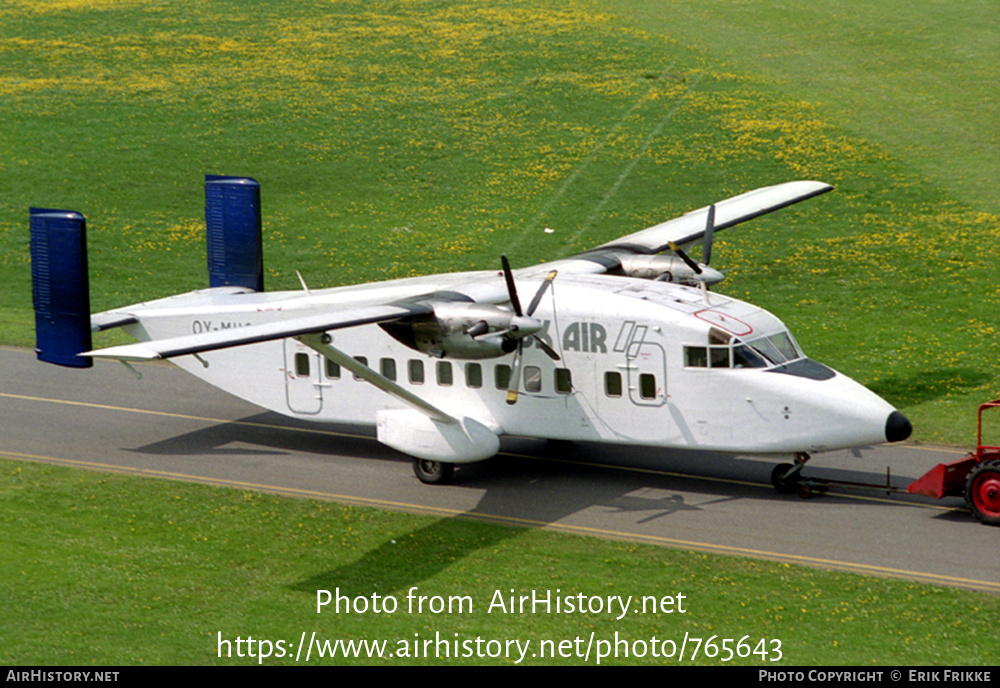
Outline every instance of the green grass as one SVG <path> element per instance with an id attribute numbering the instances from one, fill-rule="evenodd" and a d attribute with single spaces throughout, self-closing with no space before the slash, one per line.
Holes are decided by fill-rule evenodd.
<path id="1" fill-rule="evenodd" d="M 766 77 L 782 94 L 818 105 L 821 115 L 858 138 L 877 143 L 916 174 L 922 175 L 969 207 L 996 215 L 1000 210 L 1000 191 L 994 181 L 1000 174 L 1000 139 L 996 134 L 996 123 L 1000 118 L 1000 102 L 993 87 L 1000 76 L 1000 49 L 995 4 L 989 0 L 971 0 L 958 6 L 947 3 L 866 2 L 848 4 L 827 0 L 794 7 L 772 2 L 730 2 L 723 0 L 693 3 L 641 0 L 608 3 L 624 20 L 656 34 L 666 34 L 738 69 Z"/>
<path id="2" fill-rule="evenodd" d="M 614 632 L 629 640 L 701 638 L 762 638 L 781 641 L 782 661 L 763 663 L 758 655 L 730 663 L 757 665 L 989 665 L 996 662 L 995 620 L 1000 614 L 1000 598 L 991 595 L 736 558 L 513 528 L 461 519 L 420 516 L 179 483 L 2 460 L 0 464 L 0 594 L 5 602 L 0 608 L 0 662 L 7 665 L 253 664 L 256 659 L 218 657 L 218 634 L 234 643 L 237 637 L 297 642 L 303 632 L 325 639 L 391 640 L 441 637 L 530 640 L 535 649 L 542 640 L 614 639 Z M 548 590 L 574 595 L 684 596 L 684 612 L 631 614 L 619 621 L 606 613 L 521 615 L 487 611 L 498 589 L 505 597 L 513 589 L 517 595 Z M 396 614 L 316 612 L 316 590 L 336 590 L 348 597 L 392 596 L 400 603 Z M 468 596 L 474 605 L 463 613 L 408 613 L 405 595 L 415 585 L 423 596 Z M 355 663 L 440 664 L 442 659 L 393 659 Z M 586 663 L 575 657 L 555 660 L 528 657 L 527 664 Z M 446 663 L 513 663 L 502 659 L 450 658 Z M 630 657 L 611 664 L 658 663 L 651 657 Z M 266 664 L 290 664 L 290 658 L 269 658 Z M 699 657 L 695 664 L 719 664 L 721 660 Z"/>

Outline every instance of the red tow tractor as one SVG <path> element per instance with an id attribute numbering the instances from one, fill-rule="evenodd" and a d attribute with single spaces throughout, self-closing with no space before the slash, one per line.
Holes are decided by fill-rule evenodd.
<path id="1" fill-rule="evenodd" d="M 1000 408 L 1000 399 L 980 405 L 978 413 L 977 447 L 964 458 L 947 464 L 939 464 L 907 487 L 907 492 L 936 498 L 964 495 L 969 508 L 979 521 L 988 525 L 1000 525 L 1000 446 L 983 445 L 983 411 L 994 408 Z"/>

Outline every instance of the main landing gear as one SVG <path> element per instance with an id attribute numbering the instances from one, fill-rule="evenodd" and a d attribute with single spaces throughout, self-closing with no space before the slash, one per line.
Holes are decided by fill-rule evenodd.
<path id="1" fill-rule="evenodd" d="M 450 483 L 453 476 L 454 464 L 431 460 L 413 458 L 413 467 L 416 477 L 422 482 L 426 484 L 437 485 Z"/>

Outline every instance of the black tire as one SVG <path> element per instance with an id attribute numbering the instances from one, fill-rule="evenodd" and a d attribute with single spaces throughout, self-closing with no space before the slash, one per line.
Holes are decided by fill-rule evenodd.
<path id="1" fill-rule="evenodd" d="M 437 485 L 449 483 L 452 479 L 454 468 L 454 464 L 437 461 L 415 458 L 413 461 L 413 467 L 416 477 L 422 482 L 426 484 Z"/>
<path id="2" fill-rule="evenodd" d="M 1000 461 L 994 460 L 980 463 L 971 470 L 966 480 L 966 501 L 968 506 L 977 519 L 984 524 L 989 525 L 1000 526 Z"/>
<path id="3" fill-rule="evenodd" d="M 798 490 L 798 480 L 791 480 L 787 481 L 782 479 L 782 476 L 786 474 L 789 470 L 793 468 L 793 464 L 787 463 L 783 463 L 774 467 L 771 474 L 771 482 L 776 491 L 781 494 L 795 494 Z"/>

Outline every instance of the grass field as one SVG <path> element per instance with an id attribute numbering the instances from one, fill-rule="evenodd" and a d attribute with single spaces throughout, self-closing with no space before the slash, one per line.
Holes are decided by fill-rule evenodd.
<path id="1" fill-rule="evenodd" d="M 853 376 L 899 406 L 915 423 L 915 440 L 969 444 L 973 439 L 975 406 L 998 395 L 996 327 L 1000 298 L 997 98 L 1000 64 L 995 7 L 990 3 L 817 2 L 791 12 L 778 2 L 563 2 L 554 7 L 532 0 L 490 4 L 458 1 L 334 2 L 315 0 L 191 3 L 168 0 L 8 0 L 0 15 L 0 344 L 32 345 L 27 207 L 73 208 L 88 216 L 94 310 L 205 286 L 202 183 L 204 173 L 251 175 L 262 182 L 268 289 L 297 288 L 296 269 L 315 287 L 495 265 L 503 252 L 518 266 L 563 256 L 750 188 L 806 177 L 831 182 L 838 191 L 719 236 L 712 265 L 731 269 L 721 290 L 767 308 L 787 322 L 809 355 Z M 195 577 L 177 571 L 167 598 L 152 589 L 182 543 L 158 546 L 167 526 L 159 521 L 138 548 L 96 563 L 115 538 L 131 537 L 127 517 L 104 522 L 79 563 L 68 506 L 24 512 L 19 505 L 4 527 L 35 534 L 17 549 L 17 562 L 36 558 L 38 569 L 7 565 L 2 578 L 13 599 L 21 643 L 10 662 L 47 661 L 31 648 L 56 646 L 60 632 L 75 650 L 57 661 L 88 663 L 94 655 L 55 612 L 97 614 L 92 628 L 122 628 L 114 640 L 180 636 L 192 606 L 238 605 L 205 617 L 233 626 L 301 604 L 292 584 L 350 564 L 318 562 L 294 546 L 201 562 L 202 550 L 183 551 L 182 562 L 206 567 Z M 874 611 L 894 598 L 943 600 L 971 626 L 995 600 L 917 586 L 811 573 L 793 583 L 806 611 L 798 626 L 766 604 L 743 626 L 754 631 L 823 638 L 840 605 L 865 604 L 864 626 L 914 639 Z M 430 533 L 431 538 L 487 537 L 505 543 L 510 569 L 551 546 L 549 533 L 455 534 L 467 524 L 429 525 L 401 517 L 377 536 L 357 533 L 355 560 L 383 557 L 394 532 Z M 825 663 L 990 661 L 969 638 L 948 633 L 941 648 L 902 642 L 899 655 L 842 652 L 843 646 L 803 648 L 794 661 Z M 756 577 L 760 597 L 789 599 L 784 571 L 750 561 L 711 560 L 727 572 L 704 588 L 706 596 Z M 245 570 L 266 571 L 248 600 L 218 599 L 207 591 Z M 662 556 L 694 566 L 684 555 L 608 544 L 623 568 Z M 201 662 L 198 648 L 140 656 L 111 655 L 107 662 Z M 134 592 L 132 621 L 119 622 L 122 602 L 94 579 L 109 576 Z M 465 556 L 426 579 L 440 591 L 467 579 Z M 58 598 L 58 578 L 68 573 L 90 590 L 79 604 Z M 51 532 L 63 532 L 42 555 L 34 517 L 52 518 Z M 42 478 L 17 483 L 17 498 L 43 504 Z M 821 596 L 836 595 L 828 604 L 805 605 L 814 586 Z M 148 508 L 168 515 L 171 494 Z M 38 602 L 23 593 L 42 584 L 48 590 Z M 916 622 L 936 624 L 938 611 L 925 611 Z M 319 513 L 330 505 L 281 506 Z M 236 536 L 219 530 L 207 542 Z"/>

